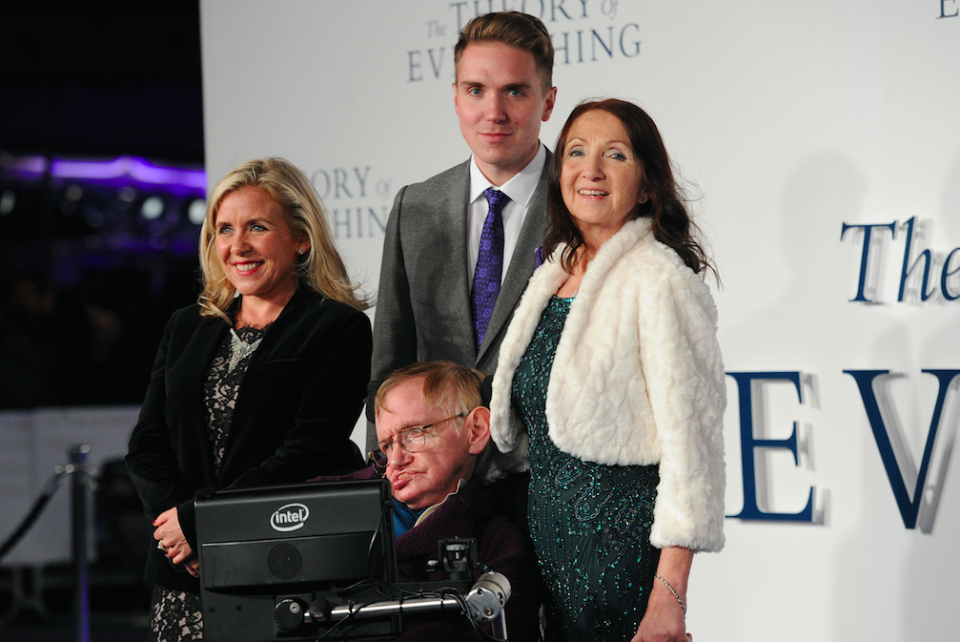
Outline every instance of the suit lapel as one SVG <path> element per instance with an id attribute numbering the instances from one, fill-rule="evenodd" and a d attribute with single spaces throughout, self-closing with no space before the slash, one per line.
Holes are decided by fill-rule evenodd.
<path id="1" fill-rule="evenodd" d="M 183 360 L 187 369 L 180 375 L 184 380 L 190 382 L 191 395 L 194 405 L 199 404 L 201 410 L 205 407 L 203 385 L 206 379 L 210 365 L 228 330 L 227 324 L 219 319 L 203 318 L 198 325 L 186 348 L 185 353 L 191 355 L 191 358 Z M 195 382 L 200 382 L 199 386 L 195 386 Z"/>
<path id="2" fill-rule="evenodd" d="M 191 460 L 202 462 L 204 478 L 209 485 L 215 485 L 216 476 L 214 469 L 211 447 L 207 437 L 207 412 L 205 398 L 205 384 L 211 363 L 228 330 L 227 324 L 218 319 L 202 318 L 183 352 L 190 356 L 184 359 L 185 370 L 176 373 L 178 389 L 183 391 L 183 399 L 187 400 L 184 421 L 190 424 L 194 447 L 198 448 L 198 453 L 191 456 Z"/>
<path id="3" fill-rule="evenodd" d="M 476 352 L 473 319 L 470 298 L 473 274 L 469 274 L 467 246 L 469 237 L 468 228 L 469 185 L 469 159 L 457 173 L 448 190 L 444 190 L 438 213 L 442 219 L 441 224 L 448 225 L 452 232 L 451 238 L 460 240 L 451 247 L 450 265 L 453 272 L 450 276 L 455 281 L 455 289 L 453 299 L 450 303 L 454 310 L 456 317 L 463 320 L 456 329 L 461 343 L 470 352 Z"/>
<path id="4" fill-rule="evenodd" d="M 503 282 L 488 326 L 483 345 L 479 352 L 477 360 L 479 362 L 504 328 L 526 287 L 529 280 L 533 273 L 535 264 L 534 255 L 535 250 L 542 245 L 543 233 L 547 222 L 546 215 L 546 197 L 547 177 L 552 155 L 548 150 L 546 159 L 539 183 L 531 200 L 513 256 Z"/>

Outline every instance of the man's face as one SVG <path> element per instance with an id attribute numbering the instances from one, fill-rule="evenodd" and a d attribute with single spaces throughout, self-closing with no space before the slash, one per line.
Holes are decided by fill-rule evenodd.
<path id="1" fill-rule="evenodd" d="M 386 471 L 393 497 L 416 510 L 440 503 L 448 494 L 456 490 L 460 478 L 468 479 L 472 472 L 474 455 L 481 450 L 486 441 L 476 450 L 469 427 L 465 425 L 470 419 L 453 419 L 439 423 L 454 413 L 446 413 L 441 409 L 431 409 L 424 401 L 422 391 L 423 379 L 418 377 L 402 384 L 390 391 L 383 400 L 384 409 L 376 416 L 377 440 L 382 443 L 406 428 L 435 424 L 426 431 L 426 440 L 422 449 L 414 453 L 407 452 L 395 444 L 390 449 Z"/>
<path id="2" fill-rule="evenodd" d="M 537 153 L 541 123 L 549 119 L 555 103 L 556 88 L 545 91 L 532 53 L 500 42 L 482 42 L 469 44 L 464 51 L 457 67 L 457 80 L 455 84 L 455 106 L 463 136 L 473 152 L 479 167 L 488 180 L 498 186 L 502 185 L 530 162 Z"/>

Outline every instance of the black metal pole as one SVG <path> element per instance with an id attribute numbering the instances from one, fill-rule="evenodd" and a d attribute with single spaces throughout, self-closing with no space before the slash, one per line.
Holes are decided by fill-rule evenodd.
<path id="1" fill-rule="evenodd" d="M 72 554 L 74 585 L 74 609 L 76 642 L 90 642 L 89 605 L 89 586 L 87 548 L 87 494 L 86 463 L 90 448 L 86 445 L 78 445 L 71 448 L 68 452 L 72 476 L 72 507 L 71 511 L 72 531 Z"/>

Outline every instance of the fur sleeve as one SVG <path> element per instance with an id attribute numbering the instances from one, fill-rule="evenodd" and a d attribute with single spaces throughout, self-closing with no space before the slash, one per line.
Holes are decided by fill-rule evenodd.
<path id="1" fill-rule="evenodd" d="M 725 471 L 722 421 L 726 403 L 726 392 L 721 355 L 716 337 L 716 308 L 706 285 L 690 271 L 678 266 L 678 270 L 661 284 L 653 286 L 644 298 L 648 312 L 640 316 L 640 359 L 661 452 L 660 479 L 650 542 L 657 547 L 682 546 L 697 551 L 719 551 L 723 546 Z"/>

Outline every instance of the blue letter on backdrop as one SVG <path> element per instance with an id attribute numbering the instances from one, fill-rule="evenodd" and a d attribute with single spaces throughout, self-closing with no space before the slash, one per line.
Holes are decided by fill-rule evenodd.
<path id="1" fill-rule="evenodd" d="M 850 225 L 842 222 L 841 242 L 847 230 L 861 228 L 864 230 L 862 255 L 857 294 L 855 298 L 850 300 L 850 302 L 876 303 L 864 297 L 865 288 L 870 255 L 872 232 L 874 228 L 889 228 L 893 237 L 896 235 L 896 221 L 889 224 L 864 224 Z"/>
<path id="2" fill-rule="evenodd" d="M 913 529 L 916 525 L 936 435 L 939 429 L 940 419 L 947 391 L 956 377 L 960 375 L 960 370 L 921 370 L 937 377 L 939 381 L 939 390 L 917 478 L 911 501 L 902 475 L 896 459 L 895 451 L 881 413 L 873 383 L 877 377 L 890 377 L 890 370 L 844 370 L 856 380 L 875 439 L 889 480 L 906 528 Z"/>
<path id="3" fill-rule="evenodd" d="M 731 517 L 750 520 L 805 522 L 813 522 L 813 490 L 811 486 L 808 502 L 805 508 L 799 513 L 774 513 L 761 511 L 757 504 L 754 453 L 754 448 L 785 448 L 793 452 L 795 463 L 798 463 L 797 444 L 797 421 L 793 425 L 793 432 L 788 439 L 758 439 L 754 437 L 752 384 L 767 381 L 788 381 L 793 383 L 802 402 L 800 372 L 770 372 L 736 373 L 727 373 L 736 380 L 738 387 L 740 422 L 740 432 L 744 502 L 742 512 Z"/>

